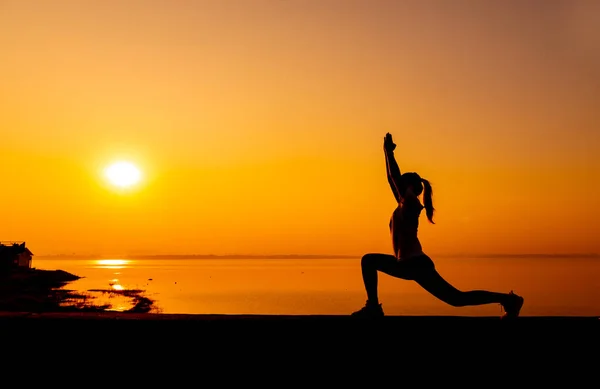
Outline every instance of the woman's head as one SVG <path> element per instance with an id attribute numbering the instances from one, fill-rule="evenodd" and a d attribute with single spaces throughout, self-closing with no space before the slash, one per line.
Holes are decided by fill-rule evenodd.
<path id="1" fill-rule="evenodd" d="M 413 172 L 409 172 L 402 174 L 401 179 L 402 184 L 400 190 L 401 191 L 400 195 L 404 197 L 408 188 L 411 188 L 412 192 L 418 197 L 423 191 L 423 186 L 422 179 L 417 173 Z"/>
<path id="2" fill-rule="evenodd" d="M 428 180 L 421 178 L 416 172 L 409 172 L 402 174 L 401 181 L 400 195 L 404 197 L 409 187 L 416 196 L 423 194 L 423 200 L 428 220 L 434 225 L 433 219 L 434 209 L 432 201 L 432 188 Z"/>

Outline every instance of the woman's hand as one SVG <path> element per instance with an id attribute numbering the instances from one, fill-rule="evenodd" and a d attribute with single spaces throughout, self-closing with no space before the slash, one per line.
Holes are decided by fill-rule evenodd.
<path id="1" fill-rule="evenodd" d="M 396 148 L 396 144 L 394 143 L 392 139 L 392 135 L 389 133 L 388 132 L 384 138 L 384 150 L 387 152 L 392 152 Z"/>

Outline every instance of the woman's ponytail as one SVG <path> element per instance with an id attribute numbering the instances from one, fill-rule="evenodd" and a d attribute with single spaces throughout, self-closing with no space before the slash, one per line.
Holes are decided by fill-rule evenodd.
<path id="1" fill-rule="evenodd" d="M 431 185 L 428 180 L 421 178 L 424 188 L 424 207 L 426 211 L 426 215 L 430 223 L 435 224 L 433 221 L 433 215 L 435 210 L 433 206 L 432 197 L 432 189 Z"/>

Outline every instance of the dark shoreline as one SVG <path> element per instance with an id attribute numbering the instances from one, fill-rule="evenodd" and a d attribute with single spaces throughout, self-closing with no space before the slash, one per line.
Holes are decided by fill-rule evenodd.
<path id="1" fill-rule="evenodd" d="M 34 343 L 37 348 L 76 350 L 78 356 L 108 355 L 115 347 L 126 350 L 140 360 L 169 363 L 184 361 L 200 366 L 213 363 L 223 366 L 251 363 L 264 368 L 269 364 L 283 364 L 289 368 L 313 363 L 322 366 L 333 364 L 342 369 L 345 363 L 388 362 L 404 358 L 413 362 L 421 360 L 428 365 L 435 363 L 485 363 L 492 357 L 494 364 L 503 363 L 511 364 L 520 357 L 525 364 L 554 363 L 561 361 L 563 372 L 567 363 L 595 366 L 599 359 L 597 351 L 600 344 L 600 321 L 598 317 L 523 317 L 507 321 L 493 317 L 430 316 L 389 316 L 375 320 L 356 319 L 350 316 L 224 315 L 198 314 L 138 314 L 111 312 L 89 313 L 78 312 L 56 313 L 0 312 L 0 326 L 14 336 Z M 300 374 L 314 374 L 313 369 Z"/>
<path id="2" fill-rule="evenodd" d="M 467 316 L 445 315 L 436 316 L 432 315 L 424 316 L 417 315 L 395 316 L 386 316 L 381 319 L 366 320 L 353 318 L 349 315 L 287 315 L 275 314 L 271 315 L 263 314 L 195 314 L 173 313 L 132 313 L 112 311 L 94 312 L 46 312 L 42 313 L 28 312 L 12 312 L 0 311 L 0 320 L 21 319 L 62 320 L 92 320 L 103 321 L 108 320 L 162 322 L 174 321 L 185 322 L 275 322 L 290 322 L 324 324 L 336 322 L 354 323 L 389 324 L 416 324 L 420 325 L 429 323 L 444 324 L 464 324 L 485 325 L 490 324 L 507 325 L 525 325 L 530 326 L 568 324 L 591 324 L 600 326 L 600 316 L 522 316 L 514 320 L 503 320 L 498 316 Z"/>
<path id="3" fill-rule="evenodd" d="M 547 341 L 550 336 L 553 343 L 562 341 L 569 342 L 578 337 L 584 337 L 591 334 L 600 336 L 600 319 L 595 316 L 524 316 L 511 320 L 504 320 L 497 316 L 389 316 L 373 320 L 358 319 L 348 315 L 306 315 L 196 314 L 135 313 L 111 311 L 94 312 L 75 311 L 38 313 L 28 312 L 0 312 L 0 325 L 49 326 L 65 329 L 74 328 L 99 327 L 124 331 L 149 331 L 162 333 L 167 332 L 175 336 L 191 336 L 191 332 L 211 333 L 229 329 L 232 336 L 250 335 L 255 332 L 266 331 L 267 336 L 278 336 L 284 333 L 299 335 L 298 328 L 303 334 L 312 335 L 317 339 L 324 336 L 330 340 L 347 338 L 349 332 L 372 328 L 377 336 L 385 336 L 388 331 L 392 334 L 399 333 L 398 341 L 409 342 L 411 337 L 435 338 L 444 341 L 450 341 L 460 335 L 466 339 L 479 337 L 481 332 L 485 332 L 489 335 L 515 331 L 521 336 L 526 334 L 529 340 Z M 373 335 L 357 333 L 353 336 Z M 390 340 L 395 341 L 393 335 Z"/>
<path id="4" fill-rule="evenodd" d="M 0 327 L 16 341 L 7 351 L 22 358 L 50 353 L 57 370 L 78 366 L 81 370 L 95 366 L 128 371 L 123 379 L 134 384 L 168 382 L 170 386 L 200 386 L 211 383 L 266 387 L 309 385 L 313 387 L 395 385 L 423 384 L 482 388 L 494 386 L 531 387 L 565 385 L 584 388 L 596 380 L 600 343 L 600 320 L 596 317 L 521 317 L 513 321 L 504 321 L 496 317 L 424 316 L 389 316 L 379 320 L 362 320 L 346 316 L 227 315 L 138 314 L 110 312 L 94 313 L 0 313 Z M 40 368 L 49 364 L 40 359 Z M 92 383 L 95 377 L 81 381 Z"/>
<path id="5" fill-rule="evenodd" d="M 66 287 L 69 283 L 79 280 L 83 277 L 61 270 L 51 270 L 32 268 L 15 268 L 0 273 L 0 311 L 15 312 L 102 312 L 111 310 L 111 304 L 97 304 L 94 299 L 99 293 L 114 296 L 118 295 L 128 298 L 131 302 L 131 307 L 128 311 L 135 313 L 146 313 L 155 309 L 153 301 L 143 295 L 144 290 L 129 290 L 95 289 L 84 292 L 70 290 Z"/>

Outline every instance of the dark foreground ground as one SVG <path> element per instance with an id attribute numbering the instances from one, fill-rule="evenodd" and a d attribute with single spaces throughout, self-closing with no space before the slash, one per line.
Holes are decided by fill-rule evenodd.
<path id="1" fill-rule="evenodd" d="M 114 313 L 37 313 L 0 313 L 0 328 L 3 332 L 3 351 L 8 355 L 23 354 L 24 358 L 62 364 L 64 369 L 74 370 L 73 363 L 83 364 L 88 369 L 104 369 L 108 375 L 115 370 L 137 382 L 167 379 L 175 386 L 257 386 L 298 386 L 301 381 L 312 386 L 348 386 L 455 385 L 479 387 L 561 385 L 572 387 L 596 385 L 600 374 L 600 320 L 596 317 L 522 317 L 512 321 L 503 321 L 496 317 L 448 317 L 398 316 L 372 321 L 360 320 L 347 316 L 290 316 L 186 315 Z"/>

